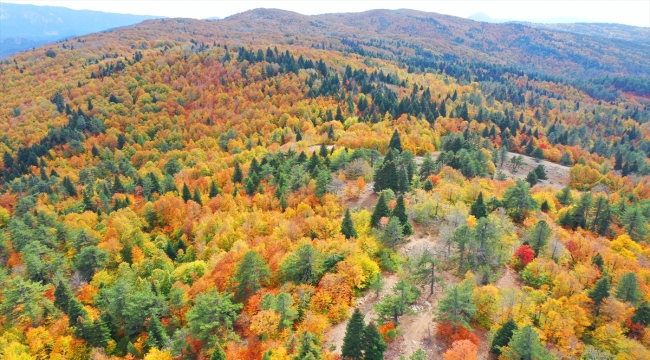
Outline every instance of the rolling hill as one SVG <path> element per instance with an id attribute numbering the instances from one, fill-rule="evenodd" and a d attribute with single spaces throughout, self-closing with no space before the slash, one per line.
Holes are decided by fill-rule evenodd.
<path id="1" fill-rule="evenodd" d="M 648 45 L 634 36 L 622 39 L 514 24 L 488 24 L 443 15 L 405 10 L 307 16 L 273 9 L 255 9 L 220 20 L 158 19 L 50 43 L 0 60 L 0 276 L 0 359 L 336 359 L 343 357 L 383 359 L 489 359 L 499 353 L 508 358 L 564 359 L 573 358 L 650 359 L 650 101 Z"/>

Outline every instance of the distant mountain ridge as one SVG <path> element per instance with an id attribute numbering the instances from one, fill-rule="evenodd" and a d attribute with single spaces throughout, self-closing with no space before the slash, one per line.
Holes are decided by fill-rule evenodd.
<path id="1" fill-rule="evenodd" d="M 521 21 L 510 19 L 499 19 L 493 18 L 484 13 L 480 12 L 469 16 L 468 19 L 476 21 L 496 24 L 511 23 L 516 23 L 537 28 L 541 28 L 578 34 L 637 42 L 650 43 L 650 27 L 639 27 L 621 24 L 596 22 L 592 20 L 572 17 L 556 17 L 548 19 L 533 19 Z"/>
<path id="2" fill-rule="evenodd" d="M 75 10 L 63 7 L 43 6 L 7 3 L 2 2 L 0 6 L 0 58 L 46 43 L 59 40 L 68 37 L 83 35 L 104 30 L 136 24 L 148 19 L 159 18 L 154 16 L 122 14 L 85 10 Z"/>

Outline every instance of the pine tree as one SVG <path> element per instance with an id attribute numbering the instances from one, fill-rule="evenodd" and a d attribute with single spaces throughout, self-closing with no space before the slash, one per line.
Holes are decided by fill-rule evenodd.
<path id="1" fill-rule="evenodd" d="M 427 178 L 435 173 L 436 167 L 436 165 L 429 152 L 424 156 L 422 164 L 420 166 L 420 172 L 419 172 L 421 179 L 423 179 Z"/>
<path id="2" fill-rule="evenodd" d="M 596 266 L 597 267 L 598 267 L 601 272 L 604 271 L 604 260 L 600 253 L 597 253 L 592 257 L 591 264 Z"/>
<path id="3" fill-rule="evenodd" d="M 74 327 L 88 318 L 87 312 L 80 301 L 73 297 L 69 301 L 68 306 L 67 313 L 69 320 L 69 326 Z"/>
<path id="4" fill-rule="evenodd" d="M 226 354 L 225 353 L 219 343 L 216 343 L 215 347 L 212 354 L 210 358 L 210 360 L 227 360 Z"/>
<path id="5" fill-rule="evenodd" d="M 391 216 L 381 236 L 382 241 L 385 246 L 389 247 L 394 250 L 395 250 L 397 244 L 403 237 L 403 227 L 400 222 L 396 217 Z"/>
<path id="6" fill-rule="evenodd" d="M 209 196 L 210 198 L 214 198 L 216 196 L 221 192 L 214 181 L 211 181 L 209 192 Z"/>
<path id="7" fill-rule="evenodd" d="M 530 143 L 529 141 L 525 148 L 525 154 L 530 156 L 535 149 L 532 139 L 531 139 Z"/>
<path id="8" fill-rule="evenodd" d="M 110 332 L 108 327 L 101 318 L 94 320 L 90 325 L 84 325 L 90 322 L 88 320 L 84 322 L 83 337 L 86 341 L 94 347 L 102 348 L 106 347 L 111 339 Z"/>
<path id="9" fill-rule="evenodd" d="M 543 152 L 541 148 L 537 147 L 530 154 L 533 158 L 541 160 L 545 159 L 544 153 Z"/>
<path id="10" fill-rule="evenodd" d="M 241 168 L 239 162 L 236 161 L 234 167 L 234 172 L 232 178 L 233 183 L 241 183 L 243 180 L 243 173 Z"/>
<path id="11" fill-rule="evenodd" d="M 195 202 L 201 206 L 203 205 L 201 198 L 201 194 L 197 186 L 194 189 L 194 193 L 192 199 Z"/>
<path id="12" fill-rule="evenodd" d="M 615 296 L 621 301 L 628 302 L 635 306 L 640 297 L 638 281 L 636 274 L 631 272 L 623 275 L 620 280 L 616 290 Z"/>
<path id="13" fill-rule="evenodd" d="M 363 360 L 384 360 L 384 352 L 386 351 L 387 347 L 386 343 L 383 340 L 381 334 L 373 323 L 370 323 L 363 331 L 361 338 L 361 342 L 363 347 L 364 353 Z"/>
<path id="14" fill-rule="evenodd" d="M 622 223 L 624 228 L 626 232 L 630 237 L 636 241 L 642 241 L 648 232 L 647 228 L 646 221 L 642 208 L 639 206 L 630 206 L 625 209 L 622 215 Z"/>
<path id="15" fill-rule="evenodd" d="M 502 353 L 509 359 L 524 360 L 551 360 L 553 358 L 544 347 L 539 338 L 539 335 L 532 325 L 527 325 L 515 331 L 508 345 L 508 349 Z"/>
<path id="16" fill-rule="evenodd" d="M 332 180 L 332 176 L 331 172 L 327 169 L 321 169 L 318 173 L 316 177 L 316 183 L 315 194 L 317 198 L 322 199 L 327 191 L 328 186 Z"/>
<path id="17" fill-rule="evenodd" d="M 423 189 L 424 190 L 428 192 L 432 191 L 434 187 L 434 185 L 431 179 L 429 178 L 424 182 Z"/>
<path id="18" fill-rule="evenodd" d="M 606 276 L 600 279 L 595 285 L 593 289 L 588 292 L 588 297 L 591 298 L 596 308 L 596 313 L 598 316 L 600 306 L 604 299 L 606 299 L 610 294 L 611 284 Z"/>
<path id="19" fill-rule="evenodd" d="M 183 184 L 182 193 L 182 198 L 184 202 L 186 202 L 192 199 L 192 195 L 190 192 L 189 188 L 186 183 Z"/>
<path id="20" fill-rule="evenodd" d="M 548 178 L 545 169 L 546 168 L 542 165 L 538 165 L 538 166 L 534 168 L 534 171 L 537 176 L 538 180 L 547 180 Z"/>
<path id="21" fill-rule="evenodd" d="M 234 275 L 233 280 L 237 285 L 237 298 L 241 300 L 261 289 L 263 284 L 267 282 L 270 276 L 270 271 L 264 260 L 257 251 L 250 250 L 244 255 Z"/>
<path id="22" fill-rule="evenodd" d="M 487 207 L 484 202 L 482 192 L 480 192 L 476 200 L 471 206 L 470 211 L 470 215 L 472 215 L 478 219 L 482 218 L 487 216 Z"/>
<path id="23" fill-rule="evenodd" d="M 565 206 L 571 204 L 572 200 L 573 200 L 570 188 L 568 187 L 564 187 L 557 195 L 556 193 L 556 197 L 561 204 Z"/>
<path id="24" fill-rule="evenodd" d="M 399 152 L 403 151 L 402 150 L 402 146 L 400 136 L 397 130 L 395 130 L 390 140 L 388 147 L 389 149 L 393 149 Z"/>
<path id="25" fill-rule="evenodd" d="M 505 192 L 503 202 L 508 212 L 514 220 L 519 222 L 525 217 L 526 211 L 536 209 L 538 205 L 536 201 L 530 194 L 530 188 L 528 184 L 521 180 L 516 180 L 516 183 L 507 188 Z"/>
<path id="26" fill-rule="evenodd" d="M 550 206 L 547 200 L 544 200 L 540 206 L 540 209 L 541 211 L 546 213 L 546 212 L 550 211 Z"/>
<path id="27" fill-rule="evenodd" d="M 637 323 L 646 326 L 650 325 L 650 304 L 644 300 L 635 310 L 631 320 L 633 323 Z"/>
<path id="28" fill-rule="evenodd" d="M 529 172 L 526 177 L 526 182 L 528 182 L 530 186 L 533 186 L 537 184 L 538 180 L 537 174 L 534 170 L 530 172 Z"/>
<path id="29" fill-rule="evenodd" d="M 304 332 L 299 339 L 300 343 L 297 354 L 294 356 L 294 360 L 318 360 L 322 358 L 322 352 L 321 347 L 315 335 L 309 332 Z"/>
<path id="30" fill-rule="evenodd" d="M 449 321 L 453 324 L 454 329 L 459 325 L 468 326 L 469 321 L 477 311 L 477 309 L 472 300 L 473 288 L 472 284 L 466 281 L 460 284 L 452 286 L 440 301 L 438 307 L 438 313 L 441 319 Z"/>
<path id="31" fill-rule="evenodd" d="M 497 331 L 494 337 L 490 348 L 490 352 L 498 357 L 501 353 L 501 348 L 507 345 L 510 341 L 514 333 L 518 328 L 516 324 L 512 318 L 511 318 L 503 324 Z"/>
<path id="32" fill-rule="evenodd" d="M 364 317 L 357 307 L 350 318 L 346 327 L 346 331 L 341 350 L 342 352 L 342 357 L 346 359 L 360 360 L 364 358 L 362 352 L 363 348 L 363 344 L 359 340 L 360 333 L 362 335 L 365 328 Z"/>
<path id="33" fill-rule="evenodd" d="M 115 178 L 115 180 L 113 184 L 113 193 L 122 193 L 124 192 L 124 188 L 120 179 L 118 175 L 116 175 Z"/>
<path id="34" fill-rule="evenodd" d="M 151 347 L 155 347 L 159 349 L 163 349 L 169 340 L 169 338 L 164 329 L 160 321 L 156 316 L 152 316 L 149 321 L 147 329 L 148 336 L 147 341 L 147 345 Z"/>
<path id="35" fill-rule="evenodd" d="M 405 236 L 409 236 L 413 234 L 413 229 L 411 224 L 409 221 L 406 211 L 404 198 L 401 194 L 397 199 L 395 207 L 392 212 L 392 216 L 397 217 L 400 222 L 402 226 L 402 234 Z"/>
<path id="36" fill-rule="evenodd" d="M 341 233 L 347 238 L 345 239 L 356 238 L 358 236 L 353 223 L 349 209 L 347 209 L 344 216 L 341 226 Z"/>
<path id="37" fill-rule="evenodd" d="M 58 284 L 55 289 L 54 296 L 55 296 L 54 305 L 62 311 L 67 312 L 69 306 L 70 298 L 71 300 L 74 296 L 70 287 L 66 281 L 60 280 Z"/>
<path id="38" fill-rule="evenodd" d="M 341 108 L 342 107 L 338 106 L 336 111 L 335 120 L 340 121 L 344 121 L 344 119 Z"/>
<path id="39" fill-rule="evenodd" d="M 384 193 L 382 193 L 379 198 L 377 203 L 371 216 L 371 226 L 375 228 L 380 228 L 380 222 L 381 218 L 390 216 L 391 212 L 387 204 Z"/>
<path id="40" fill-rule="evenodd" d="M 561 157 L 559 161 L 561 165 L 568 166 L 572 166 L 574 163 L 569 153 L 567 152 L 565 152 Z"/>
<path id="41" fill-rule="evenodd" d="M 535 252 L 536 258 L 539 254 L 539 253 L 546 245 L 551 235 L 552 230 L 548 224 L 545 220 L 539 220 L 536 224 L 530 231 L 528 235 L 527 240 L 530 246 Z"/>
<path id="42" fill-rule="evenodd" d="M 595 200 L 594 205 L 591 211 L 591 215 L 593 219 L 591 226 L 591 230 L 601 235 L 605 235 L 609 232 L 609 228 L 612 220 L 612 214 L 611 207 L 607 198 L 603 196 L 598 196 Z"/>

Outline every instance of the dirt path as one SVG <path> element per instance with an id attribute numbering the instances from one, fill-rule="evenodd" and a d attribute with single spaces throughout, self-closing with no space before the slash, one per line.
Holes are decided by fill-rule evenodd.
<path id="1" fill-rule="evenodd" d="M 542 187 L 551 186 L 557 190 L 561 189 L 568 185 L 569 181 L 569 173 L 570 167 L 557 164 L 544 160 L 538 160 L 528 156 L 522 155 L 524 160 L 524 165 L 519 168 L 516 173 L 512 173 L 509 164 L 511 158 L 519 154 L 508 152 L 508 159 L 504 164 L 502 168 L 497 168 L 497 171 L 503 172 L 508 178 L 519 179 L 525 179 L 529 172 L 539 165 L 544 165 L 548 180 L 539 180 L 538 185 Z"/>
<path id="2" fill-rule="evenodd" d="M 508 265 L 506 265 L 504 273 L 495 283 L 495 285 L 499 290 L 512 289 L 519 289 L 523 287 L 522 283 L 518 279 L 518 277 L 514 269 L 513 269 Z"/>

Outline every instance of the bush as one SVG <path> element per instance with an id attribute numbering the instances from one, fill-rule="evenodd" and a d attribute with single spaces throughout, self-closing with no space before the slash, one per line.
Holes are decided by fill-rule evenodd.
<path id="1" fill-rule="evenodd" d="M 445 346 L 449 347 L 455 342 L 461 340 L 468 340 L 474 344 L 478 346 L 479 341 L 478 337 L 462 325 L 458 325 L 454 331 L 454 325 L 450 322 L 446 321 L 438 324 L 437 331 L 436 335 L 439 340 L 445 344 Z"/>

